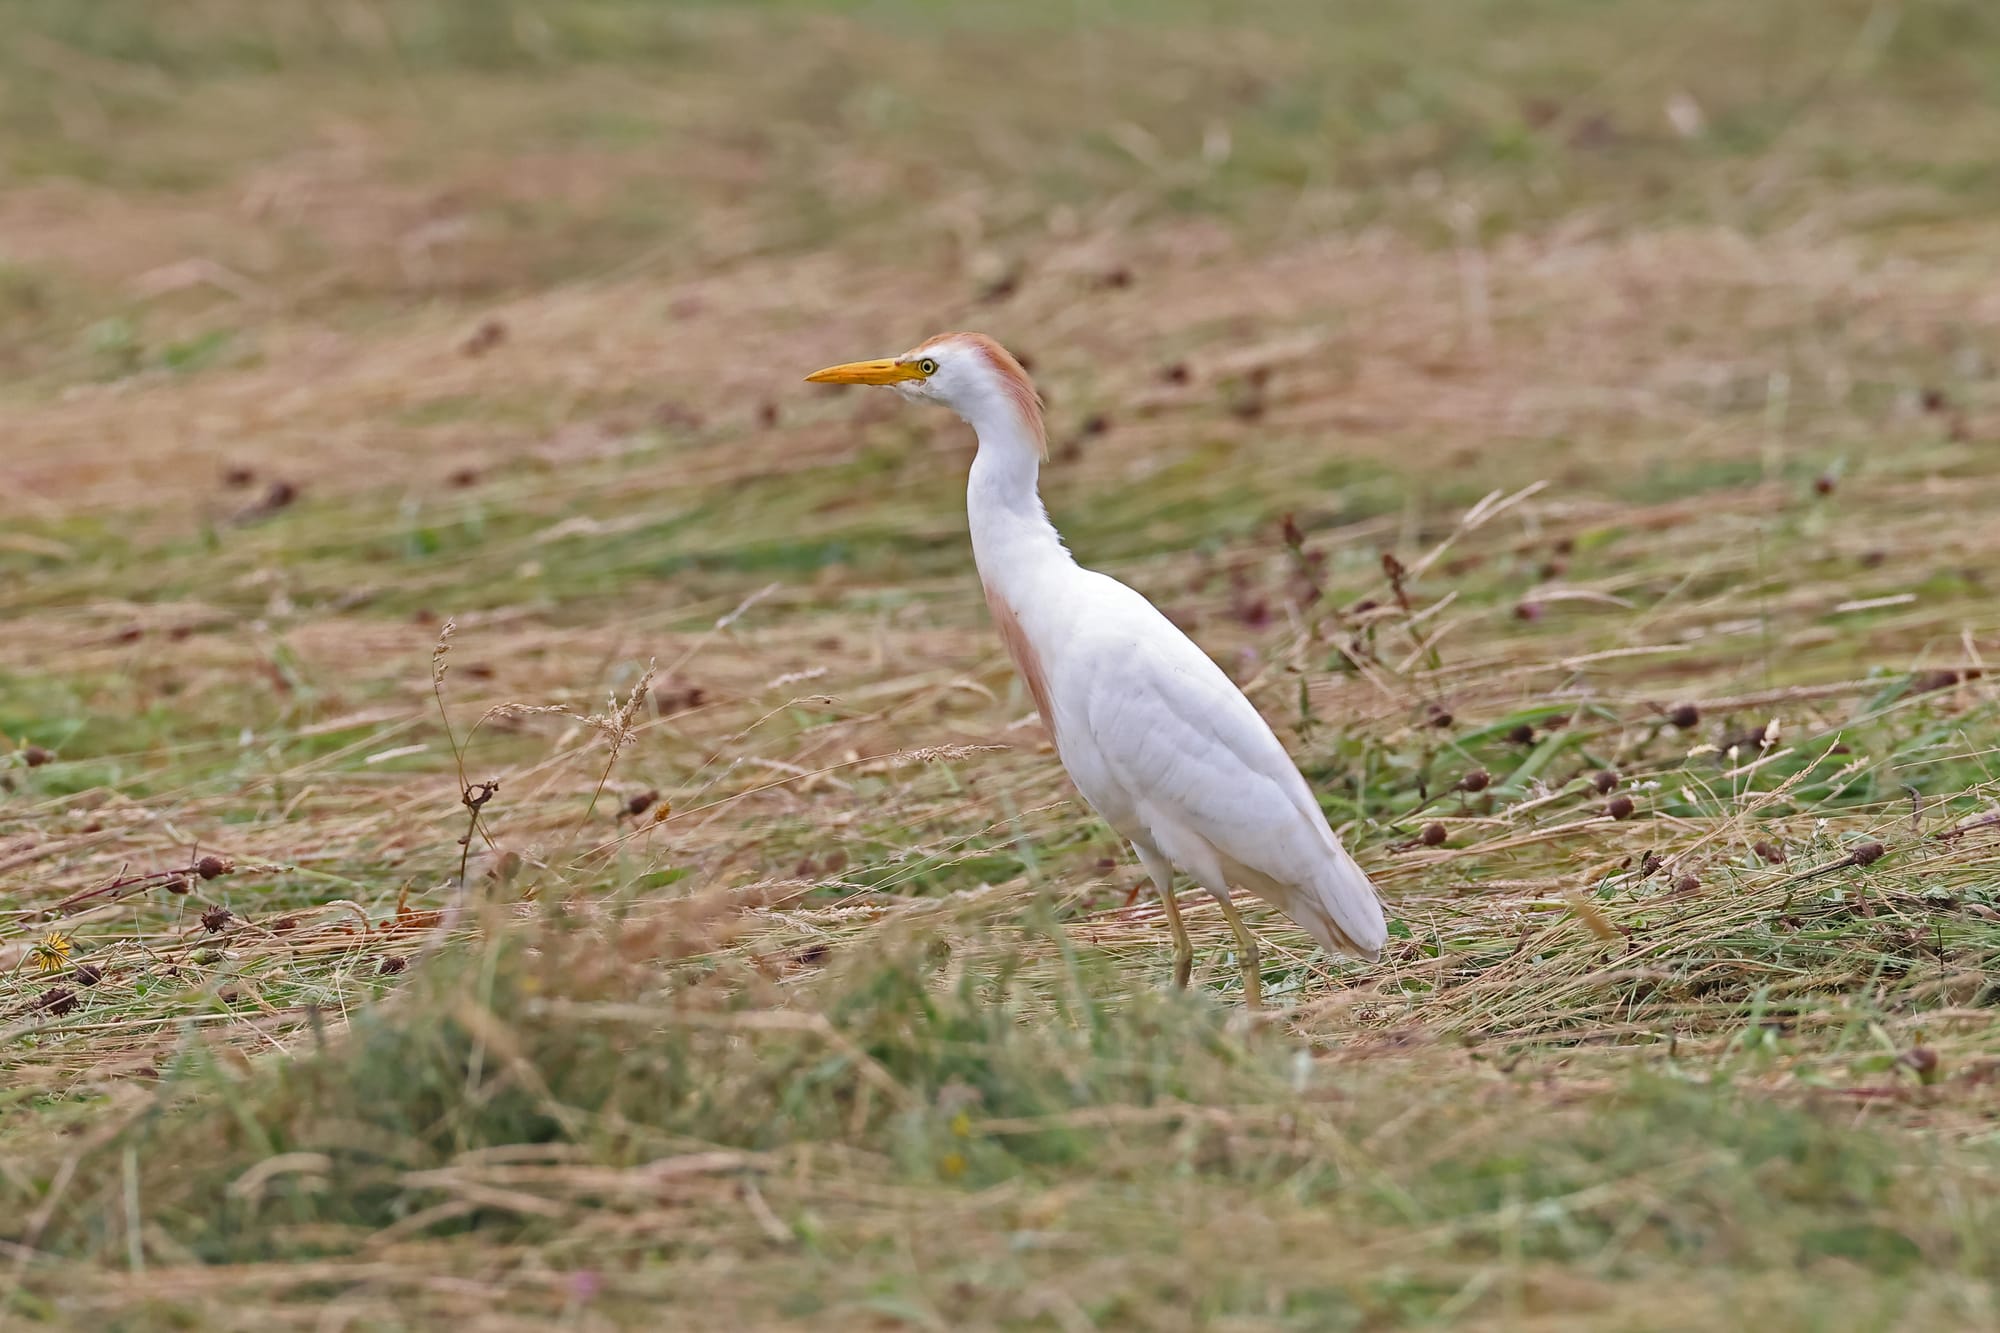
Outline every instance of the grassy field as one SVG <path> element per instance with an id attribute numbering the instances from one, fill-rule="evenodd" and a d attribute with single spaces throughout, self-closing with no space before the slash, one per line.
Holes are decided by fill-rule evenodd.
<path id="1" fill-rule="evenodd" d="M 0 1323 L 97 1329 L 466 1328 L 1937 1329 L 2000 1323 L 2000 696 L 1986 659 L 2000 652 L 2000 20 L 1982 0 L 1614 0 L 649 4 L 636 0 L 3 0 L 0 15 Z M 1081 558 L 1141 588 L 1219 659 L 1273 722 L 1389 901 L 1393 941 L 1379 966 L 1334 962 L 1254 905 L 1274 1017 L 1246 1018 L 1220 912 L 1189 894 L 1197 985 L 1175 994 L 1164 922 L 1127 850 L 1076 800 L 986 621 L 962 527 L 966 431 L 879 394 L 812 389 L 802 374 L 955 327 L 987 330 L 1028 358 L 1050 401 L 1049 508 Z"/>

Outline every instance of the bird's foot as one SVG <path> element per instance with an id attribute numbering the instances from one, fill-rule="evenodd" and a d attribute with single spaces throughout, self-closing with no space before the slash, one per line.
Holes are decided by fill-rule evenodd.
<path id="1" fill-rule="evenodd" d="M 1245 1039 L 1253 1038 L 1265 1032 L 1282 1029 L 1288 1020 L 1289 1011 L 1284 1008 L 1250 1008 L 1246 1006 L 1228 1014 L 1224 1021 L 1225 1031 L 1235 1037 Z"/>

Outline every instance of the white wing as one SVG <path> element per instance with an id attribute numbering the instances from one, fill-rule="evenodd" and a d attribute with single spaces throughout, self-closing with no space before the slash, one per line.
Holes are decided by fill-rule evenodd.
<path id="1" fill-rule="evenodd" d="M 1186 852 L 1188 838 L 1200 839 L 1219 858 L 1224 874 L 1284 911 L 1330 949 L 1375 958 L 1386 940 L 1386 925 L 1374 887 L 1335 837 L 1303 777 L 1257 710 L 1204 653 L 1137 592 L 1097 574 L 1064 652 L 1056 693 L 1065 763 L 1079 746 L 1094 752 L 1076 758 L 1100 766 L 1142 809 L 1161 851 L 1201 878 Z"/>

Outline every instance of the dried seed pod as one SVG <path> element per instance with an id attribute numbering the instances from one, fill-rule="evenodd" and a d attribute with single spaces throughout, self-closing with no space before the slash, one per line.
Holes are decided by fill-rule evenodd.
<path id="1" fill-rule="evenodd" d="M 1785 864 L 1786 854 L 1780 847 L 1769 841 L 1761 840 L 1755 843 L 1752 850 L 1760 858 L 1770 864 L 1777 865 Z"/>
<path id="2" fill-rule="evenodd" d="M 1484 790 L 1491 784 L 1491 774 L 1485 768 L 1476 768 L 1464 774 L 1456 785 L 1457 790 L 1465 793 L 1474 794 Z"/>
<path id="3" fill-rule="evenodd" d="M 230 859 L 212 854 L 200 858 L 196 863 L 195 870 L 202 880 L 213 880 L 234 871 L 234 863 Z"/>
<path id="4" fill-rule="evenodd" d="M 1599 794 L 1606 794 L 1610 792 L 1617 786 L 1619 779 L 1615 772 L 1608 770 L 1602 770 L 1592 775 L 1590 780 L 1593 788 Z"/>
<path id="5" fill-rule="evenodd" d="M 1677 729 L 1688 730 L 1699 724 L 1701 715 L 1695 704 L 1686 702 L 1675 705 L 1668 715 L 1669 720 Z"/>
<path id="6" fill-rule="evenodd" d="M 1851 856 L 1853 864 L 1857 866 L 1871 865 L 1885 854 L 1886 849 L 1883 843 L 1871 840 L 1860 844 L 1853 849 Z"/>
<path id="7" fill-rule="evenodd" d="M 200 920 L 205 929 L 210 933 L 220 932 L 231 922 L 233 914 L 227 907 L 217 905 L 209 908 L 202 913 Z"/>
<path id="8" fill-rule="evenodd" d="M 1621 794 L 1614 797 L 1607 803 L 1606 813 L 1615 820 L 1623 820 L 1632 816 L 1636 808 L 1634 801 L 1627 795 Z"/>
<path id="9" fill-rule="evenodd" d="M 1923 1046 L 1914 1046 L 1898 1057 L 1899 1062 L 1912 1070 L 1916 1075 L 1921 1083 L 1928 1084 L 1936 1080 L 1939 1068 L 1939 1058 L 1933 1049 Z"/>
<path id="10" fill-rule="evenodd" d="M 1420 834 L 1419 841 L 1425 846 L 1433 847 L 1441 845 L 1446 841 L 1447 833 L 1444 825 L 1439 822 L 1433 822 L 1426 825 Z"/>
<path id="11" fill-rule="evenodd" d="M 390 955 L 383 958 L 379 964 L 378 971 L 379 975 L 393 975 L 403 972 L 407 966 L 407 958 L 400 955 Z"/>
<path id="12" fill-rule="evenodd" d="M 499 346 L 506 340 L 508 331 L 505 322 L 492 316 L 481 322 L 474 331 L 460 343 L 460 352 L 469 357 L 479 357 Z"/>
<path id="13" fill-rule="evenodd" d="M 1680 876 L 1675 885 L 1676 894 L 1690 895 L 1699 891 L 1701 886 L 1701 880 L 1695 875 L 1690 873 Z"/>

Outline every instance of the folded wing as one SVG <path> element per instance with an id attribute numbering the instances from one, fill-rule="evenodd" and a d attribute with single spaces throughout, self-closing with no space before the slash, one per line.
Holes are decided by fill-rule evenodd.
<path id="1" fill-rule="evenodd" d="M 1135 592 L 1131 595 L 1160 625 L 1142 634 L 1118 634 L 1116 620 L 1092 636 L 1094 669 L 1086 691 L 1082 722 L 1104 765 L 1129 791 L 1142 792 L 1153 811 L 1208 843 L 1241 884 L 1273 902 L 1330 949 L 1374 958 L 1386 939 L 1386 926 L 1374 887 L 1338 841 L 1289 755 L 1256 710 L 1214 663 Z"/>

